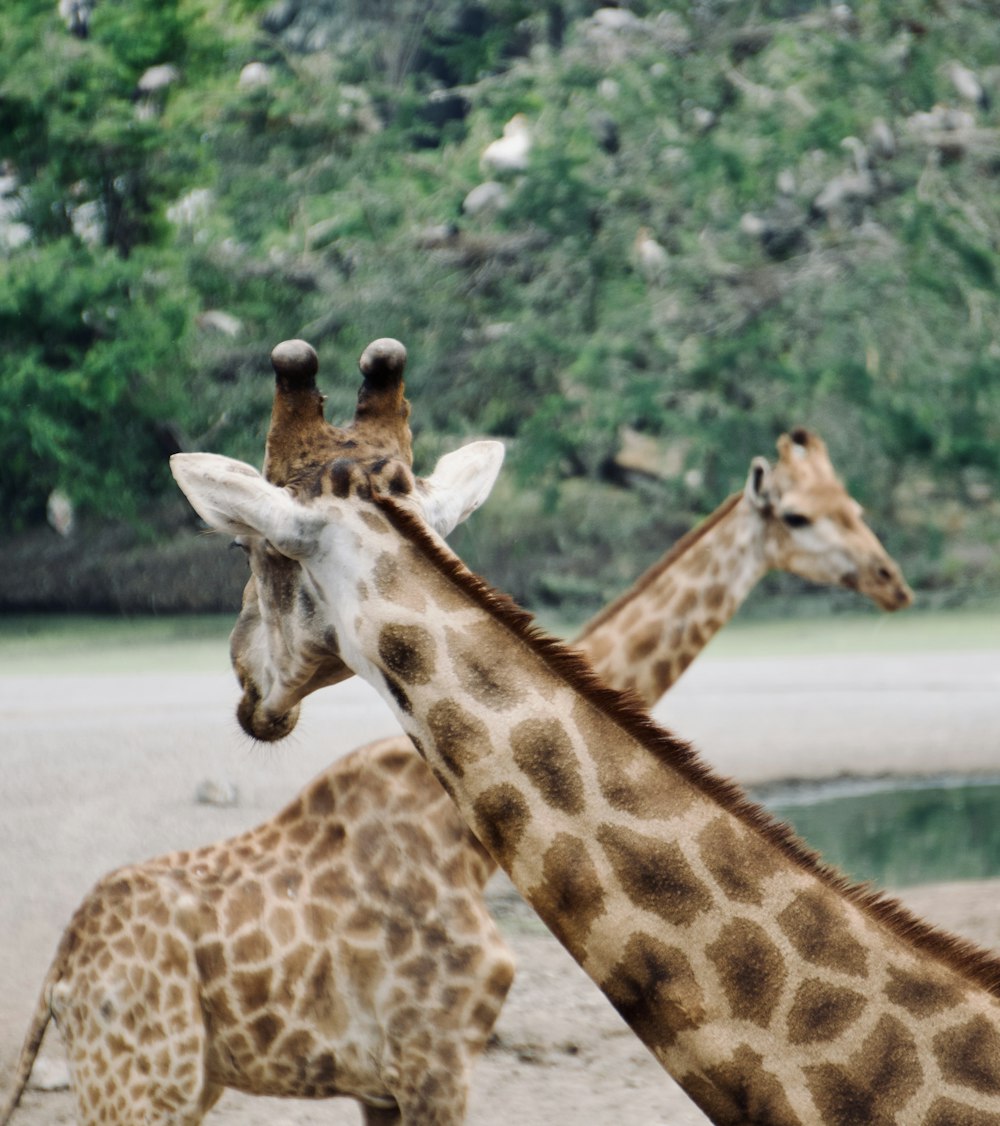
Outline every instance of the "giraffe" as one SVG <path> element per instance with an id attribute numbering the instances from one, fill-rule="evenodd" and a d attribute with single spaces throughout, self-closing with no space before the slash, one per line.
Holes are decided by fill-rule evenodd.
<path id="1" fill-rule="evenodd" d="M 633 696 L 604 687 L 581 656 L 539 633 L 528 616 L 466 569 L 426 521 L 427 504 L 404 464 L 318 463 L 290 489 L 277 488 L 245 464 L 212 454 L 177 454 L 171 472 L 195 509 L 210 525 L 297 564 L 294 586 L 311 594 L 308 615 L 296 597 L 274 614 L 283 644 L 238 631 L 233 661 L 260 722 L 272 722 L 301 701 L 309 667 L 335 655 L 382 694 L 469 824 L 528 901 L 665 1068 L 714 1123 L 792 1126 L 868 1123 L 977 1126 L 1000 1122 L 1000 960 L 924 923 L 878 893 L 851 885 L 730 783 L 712 774 L 690 747 L 654 724 Z M 459 498 L 480 487 L 471 461 L 451 478 Z M 401 376 L 406 351 L 397 343 L 383 346 Z M 258 581 L 269 563 L 255 547 Z"/>
<path id="2" fill-rule="evenodd" d="M 449 1124 L 463 1121 L 471 1066 L 487 1039 L 513 978 L 513 960 L 484 904 L 483 886 L 497 866 L 457 815 L 453 804 L 407 740 L 394 737 L 359 749 L 319 775 L 279 815 L 235 839 L 116 870 L 97 883 L 74 914 L 49 968 L 0 1118 L 4 1126 L 20 1100 L 50 1016 L 55 1016 L 67 1049 L 81 1123 L 198 1123 L 228 1085 L 251 1093 L 323 1098 L 339 1094 L 356 1097 L 369 1124 Z M 441 459 L 430 478 L 398 475 L 412 461 L 408 405 L 391 368 L 397 357 L 382 355 L 376 341 L 361 361 L 364 378 L 353 423 L 341 429 L 325 423 L 319 390 L 287 379 L 289 367 L 317 362 L 311 348 L 294 346 L 275 364 L 276 391 L 264 468 L 274 481 L 296 480 L 306 453 L 318 449 L 334 467 L 353 457 L 388 467 L 386 488 L 416 488 L 441 535 L 468 516 L 489 494 L 504 451 L 497 442 L 473 443 Z M 246 584 L 242 617 L 273 640 L 281 638 L 281 616 L 294 605 L 309 617 L 311 601 L 276 551 L 263 546 L 270 570 L 266 581 Z M 304 693 L 353 675 L 333 653 L 313 646 L 299 689 Z M 263 727 L 271 740 L 294 727 L 296 708 Z M 458 497 L 452 480 L 474 466 L 478 484 Z M 254 715 L 253 697 L 244 699 L 246 717 Z"/>
<path id="3" fill-rule="evenodd" d="M 839 481 L 821 437 L 802 427 L 778 438 L 779 461 L 772 467 L 764 457 L 754 457 L 743 492 L 732 495 L 656 562 L 627 590 L 585 625 L 573 644 L 587 655 L 597 673 L 609 686 L 633 689 L 650 708 L 676 681 L 711 638 L 733 616 L 759 580 L 771 569 L 782 569 L 814 582 L 846 586 L 867 596 L 883 610 L 892 611 L 910 606 L 913 596 L 898 567 L 863 519 L 862 509 Z"/>
<path id="4" fill-rule="evenodd" d="M 323 1097 L 351 1087 L 344 1074 L 360 1075 L 358 1041 L 365 1035 L 376 1045 L 369 1057 L 395 1060 L 364 1080 L 367 1116 L 390 1116 L 378 1099 L 419 1116 L 402 1080 L 446 1066 L 451 1079 L 439 1088 L 450 1121 L 462 1120 L 469 1068 L 455 1069 L 454 1058 L 472 1064 L 499 1012 L 512 970 L 512 959 L 486 911 L 482 890 L 497 865 L 466 826 L 406 736 L 360 748 L 313 779 L 289 808 L 237 839 L 163 857 L 111 873 L 90 892 L 68 928 L 77 947 L 53 961 L 19 1068 L 19 1097 L 55 1000 L 72 996 L 74 1032 L 64 1003 L 60 1023 L 77 1058 L 74 1087 L 82 1103 L 88 1099 L 86 1076 L 101 1067 L 109 1033 L 90 1043 L 78 1032 L 105 981 L 76 983 L 77 968 L 101 957 L 117 977 L 138 971 L 145 982 L 154 971 L 147 961 L 139 971 L 99 933 L 97 919 L 107 928 L 144 927 L 144 942 L 188 943 L 175 918 L 178 896 L 191 895 L 217 918 L 243 897 L 263 891 L 262 910 L 232 936 L 215 927 L 199 931 L 195 955 L 172 966 L 168 981 L 176 999 L 196 997 L 207 1012 L 223 1007 L 232 1019 L 209 1026 L 209 1037 L 200 1040 L 204 1058 L 241 1054 L 232 1044 L 257 1042 L 259 1027 L 291 1007 L 300 1025 L 250 1063 L 228 1072 L 213 1071 L 214 1079 L 256 1094 L 272 1091 Z M 626 618 L 625 633 L 641 600 L 643 623 L 659 620 L 661 636 L 691 655 L 692 629 L 668 629 L 681 609 L 676 598 L 662 597 L 662 573 L 671 569 L 700 578 L 709 569 L 689 559 L 710 553 L 712 579 L 728 582 L 730 615 L 738 604 L 733 576 L 746 587 L 771 563 L 829 582 L 848 572 L 864 576 L 859 588 L 890 609 L 901 603 L 899 573 L 855 514 L 856 506 L 836 479 L 819 438 L 799 429 L 778 441 L 780 456 L 789 463 L 783 480 L 762 458 L 755 459 L 746 488 L 686 537 L 603 615 L 605 627 Z M 262 979 L 290 947 L 315 965 L 327 963 L 336 944 L 358 941 L 349 920 L 360 916 L 365 920 L 367 950 L 377 949 L 382 974 L 406 983 L 413 947 L 424 947 L 421 965 L 440 997 L 469 996 L 463 1008 L 424 1003 L 420 1047 L 401 1039 L 385 1003 L 360 1003 L 353 978 L 344 989 L 333 983 L 325 1000 L 342 1010 L 352 1004 L 368 1018 L 360 1033 L 354 1021 L 341 1030 L 330 1052 L 339 1076 L 333 1086 L 307 1080 L 303 1068 L 291 1082 L 282 1043 L 300 1044 L 312 1033 L 301 993 L 266 992 L 266 1000 L 247 1010 L 232 972 L 213 977 L 210 992 L 202 989 L 200 952 L 219 944 L 213 962 Z M 288 902 L 267 906 L 268 874 L 294 865 L 306 890 L 331 881 L 328 851 L 310 846 L 310 840 L 335 830 L 358 842 L 380 831 L 383 848 L 353 858 L 352 875 L 336 869 L 344 900 L 384 892 L 366 911 L 333 912 L 330 933 L 311 944 L 314 912 L 332 907 L 306 891 Z M 359 437 L 341 437 L 316 421 L 315 396 L 290 386 L 281 352 L 276 363 L 276 397 L 264 471 L 279 481 L 297 473 L 289 433 L 305 414 L 328 457 Z M 476 941 L 484 956 L 456 959 L 452 943 L 429 938 L 427 926 L 403 923 L 398 889 L 427 883 L 436 887 L 442 931 Z M 838 535 L 798 544 L 774 512 L 792 494 L 799 510 L 811 504 L 815 520 L 839 509 Z M 664 661 L 664 641 L 653 652 L 641 647 L 632 667 L 606 662 L 601 675 L 615 688 L 651 683 L 634 672 Z M 410 459 L 405 403 L 386 396 L 381 409 L 397 421 L 392 441 Z M 95 1116 L 122 1095 L 101 1090 L 100 1101 L 80 1111 Z M 183 1022 L 176 1012 L 171 1014 L 173 1037 L 160 1033 L 162 1048 L 180 1039 Z M 200 1106 L 220 1097 L 223 1083 L 206 1081 Z M 418 862 L 402 843 L 427 838 L 436 846 L 420 850 Z M 586 631 L 576 645 L 587 654 L 593 636 Z M 200 1039 L 202 1030 L 195 1010 L 189 1034 Z M 821 556 L 840 550 L 835 566 L 825 565 Z M 258 607 L 252 579 L 246 605 Z M 309 351 L 298 347 L 299 361 L 313 364 Z M 393 869 L 391 890 L 386 890 L 384 868 Z M 253 948 L 261 957 L 251 966 L 246 952 Z M 220 884 L 225 888 L 221 902 L 211 902 Z M 467 1025 L 464 1045 L 452 1042 Z M 314 979 L 313 970 L 303 970 L 300 981 Z M 359 809 L 370 821 L 358 825 Z M 267 727 L 269 737 L 285 729 Z"/>
<path id="5" fill-rule="evenodd" d="M 39 999 L 29 1038 L 0 1120 L 6 1124 L 17 1104 L 51 1013 L 65 1039 L 80 1126 L 102 1123 L 197 1124 L 228 1087 L 255 1094 L 313 1098 L 347 1095 L 359 1101 L 366 1124 L 463 1122 L 470 1067 L 485 1045 L 513 978 L 513 959 L 484 903 L 483 888 L 496 865 L 459 819 L 451 801 L 409 744 L 392 737 L 360 748 L 320 774 L 274 818 L 232 839 L 124 867 L 105 875 L 84 899 L 65 932 Z"/>

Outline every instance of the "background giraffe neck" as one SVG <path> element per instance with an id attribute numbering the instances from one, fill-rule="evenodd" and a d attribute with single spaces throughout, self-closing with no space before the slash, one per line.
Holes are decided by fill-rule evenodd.
<path id="1" fill-rule="evenodd" d="M 676 681 L 714 634 L 731 618 L 766 571 L 763 521 L 741 492 L 732 496 L 642 575 L 635 584 L 586 625 L 573 644 L 586 655 L 601 678 L 614 687 L 633 689 L 650 708 Z"/>
<path id="2" fill-rule="evenodd" d="M 593 676 L 585 660 L 534 631 L 529 618 L 474 577 L 403 510 L 390 509 L 410 540 L 377 569 L 385 580 L 364 614 L 347 614 L 341 623 L 351 665 L 380 689 L 478 837 L 508 872 L 515 885 L 656 1056 L 716 1123 L 745 1122 L 747 1107 L 763 1108 L 756 1121 L 816 1126 L 840 1123 L 847 1093 L 867 1092 L 865 1121 L 932 1122 L 932 1103 L 946 1091 L 958 1106 L 1000 1115 L 1000 1052 L 980 1061 L 994 1085 L 985 1095 L 979 1072 L 965 1084 L 950 1054 L 949 1036 L 1000 1045 L 1000 963 L 930 929 L 888 902 L 846 886 L 738 790 L 705 770 L 693 753 Z"/>

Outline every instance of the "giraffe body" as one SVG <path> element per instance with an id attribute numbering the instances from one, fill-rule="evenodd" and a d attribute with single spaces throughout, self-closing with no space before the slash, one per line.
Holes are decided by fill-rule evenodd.
<path id="1" fill-rule="evenodd" d="M 312 607 L 310 630 L 322 629 L 329 650 L 381 691 L 479 839 L 511 876 L 517 887 L 661 1062 L 715 1123 L 817 1126 L 865 1122 L 901 1126 L 1000 1123 L 1000 962 L 910 916 L 892 902 L 848 885 L 732 785 L 714 776 L 685 745 L 655 726 L 632 700 L 603 687 L 580 657 L 538 634 L 526 616 L 468 572 L 426 525 L 417 489 L 385 489 L 384 472 L 355 462 L 345 488 L 343 471 L 319 463 L 309 485 L 289 497 L 237 463 L 209 455 L 176 455 L 173 474 L 199 512 L 221 529 L 264 541 L 300 566 L 300 582 L 323 595 Z M 308 659 L 293 634 L 304 625 L 295 612 L 275 618 L 284 647 L 244 646 L 235 656 L 246 691 L 268 684 L 263 713 L 302 699 L 284 677 L 288 662 Z"/>
<path id="2" fill-rule="evenodd" d="M 255 1094 L 309 1098 L 349 1095 L 361 1102 L 370 1123 L 460 1123 L 464 1118 L 469 1070 L 485 1044 L 513 977 L 513 960 L 483 902 L 483 886 L 496 865 L 460 820 L 451 801 L 407 742 L 390 738 L 357 750 L 325 771 L 276 817 L 234 839 L 122 868 L 98 881 L 70 922 L 42 992 L 35 1026 L 17 1072 L 22 1087 L 51 1011 L 66 1045 L 81 1126 L 102 1123 L 198 1123 L 227 1087 Z"/>

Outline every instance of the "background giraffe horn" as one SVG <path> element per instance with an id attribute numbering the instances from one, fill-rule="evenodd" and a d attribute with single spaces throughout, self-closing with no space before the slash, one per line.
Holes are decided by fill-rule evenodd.
<path id="1" fill-rule="evenodd" d="M 411 408 L 406 398 L 403 378 L 408 354 L 403 344 L 391 338 L 380 338 L 369 344 L 360 357 L 359 365 L 363 378 L 352 429 L 377 444 L 385 455 L 403 457 L 412 465 L 411 433 L 408 423 Z"/>
<path id="2" fill-rule="evenodd" d="M 285 485 L 294 471 L 303 467 L 304 454 L 316 445 L 316 438 L 331 430 L 323 415 L 323 396 L 315 385 L 319 359 L 314 349 L 304 340 L 292 339 L 280 343 L 271 351 L 271 360 L 275 373 L 275 392 L 265 454 L 264 476 L 277 485 Z"/>

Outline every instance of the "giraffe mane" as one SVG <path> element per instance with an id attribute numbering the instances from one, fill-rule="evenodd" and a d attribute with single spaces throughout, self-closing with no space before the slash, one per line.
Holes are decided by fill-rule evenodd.
<path id="1" fill-rule="evenodd" d="M 628 590 L 607 605 L 585 624 L 576 637 L 576 642 L 581 641 L 608 619 L 619 612 L 622 606 L 639 597 L 648 586 L 654 582 L 683 555 L 687 552 L 731 511 L 739 502 L 744 493 L 736 492 L 726 499 L 717 509 L 698 524 L 684 533 L 663 556 L 650 566 Z"/>
<path id="2" fill-rule="evenodd" d="M 946 965 L 971 982 L 1000 999 L 1000 958 L 966 939 L 939 929 L 915 915 L 898 900 L 869 885 L 856 883 L 827 863 L 796 834 L 792 827 L 749 798 L 738 783 L 716 773 L 691 745 L 655 723 L 632 690 L 619 691 L 603 684 L 583 655 L 542 630 L 528 611 L 473 572 L 438 539 L 431 534 L 415 514 L 391 497 L 376 494 L 372 498 L 397 530 L 446 578 L 468 595 L 471 600 L 531 649 L 550 669 L 624 731 L 711 800 L 760 835 L 793 863 L 914 947 Z M 719 510 L 704 522 L 718 518 Z"/>

